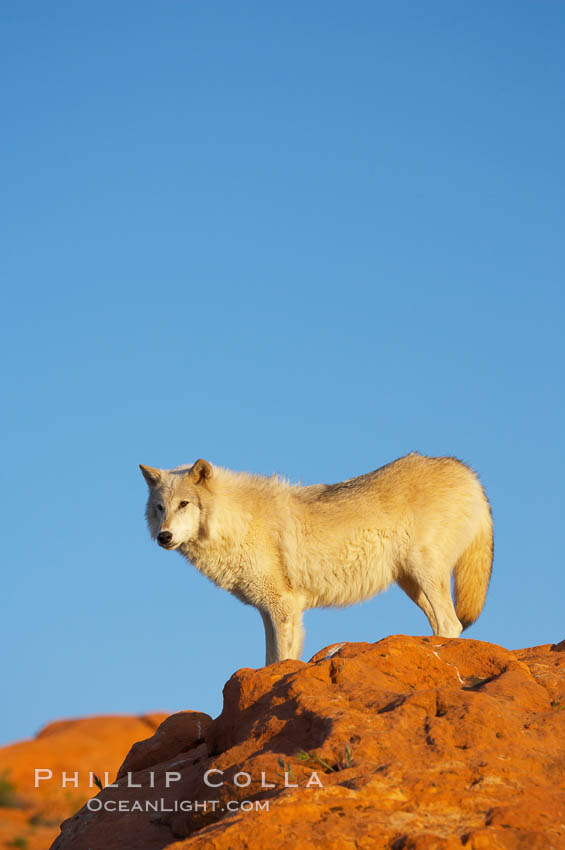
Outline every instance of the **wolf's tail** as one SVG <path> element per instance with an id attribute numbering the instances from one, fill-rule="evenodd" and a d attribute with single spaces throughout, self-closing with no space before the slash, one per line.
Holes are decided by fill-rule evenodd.
<path id="1" fill-rule="evenodd" d="M 493 556 L 493 529 L 490 508 L 487 507 L 486 515 L 481 528 L 469 546 L 463 553 L 456 564 L 454 573 L 455 607 L 458 618 L 465 629 L 475 622 L 483 608 L 491 576 Z"/>

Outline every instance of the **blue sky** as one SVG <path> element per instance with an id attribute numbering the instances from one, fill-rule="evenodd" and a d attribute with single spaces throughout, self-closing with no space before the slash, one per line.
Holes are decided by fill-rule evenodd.
<path id="1" fill-rule="evenodd" d="M 512 648 L 561 640 L 564 635 L 562 349 L 565 112 L 563 108 L 565 12 L 562 3 L 332 2 L 49 2 L 4 3 L 0 10 L 2 222 L 1 266 L 3 599 L 1 741 L 29 736 L 51 719 L 88 714 L 192 708 L 219 713 L 222 685 L 235 669 L 263 664 L 263 630 L 258 614 L 210 584 L 180 557 L 150 543 L 143 520 L 146 489 L 137 463 L 169 467 L 204 457 L 221 465 L 310 482 L 335 481 L 371 470 L 411 450 L 460 456 L 478 471 L 493 505 L 496 550 L 493 579 L 484 614 L 466 635 Z M 331 642 L 376 640 L 391 633 L 427 634 L 429 625 L 415 605 L 396 588 L 358 607 L 307 613 L 304 659 Z"/>

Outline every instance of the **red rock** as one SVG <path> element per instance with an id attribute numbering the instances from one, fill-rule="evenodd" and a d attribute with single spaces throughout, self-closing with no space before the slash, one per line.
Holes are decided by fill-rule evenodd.
<path id="1" fill-rule="evenodd" d="M 34 739 L 18 742 L 0 749 L 0 775 L 5 777 L 4 803 L 0 807 L 0 846 L 7 846 L 16 839 L 30 850 L 45 850 L 58 834 L 60 821 L 81 806 L 97 790 L 89 787 L 89 772 L 93 772 L 103 779 L 106 771 L 111 782 L 124 754 L 139 737 L 153 731 L 167 716 L 164 712 L 136 717 L 126 716 L 108 716 L 56 721 L 43 728 Z M 34 787 L 35 768 L 52 770 L 53 778 Z M 77 771 L 79 787 L 75 788 L 72 783 L 61 788 L 63 771 L 70 777 Z"/>
<path id="2" fill-rule="evenodd" d="M 173 725 L 152 737 L 150 751 L 136 749 L 124 764 L 144 765 L 133 776 L 142 788 L 129 788 L 123 774 L 118 788 L 107 788 L 97 795 L 94 806 L 126 804 L 130 812 L 90 811 L 85 807 L 64 823 L 52 850 L 192 849 L 215 850 L 276 847 L 285 850 L 311 847 L 404 850 L 533 850 L 565 848 L 565 654 L 550 645 L 512 652 L 480 641 L 393 636 L 374 644 L 346 644 L 329 658 L 325 649 L 307 663 L 288 661 L 258 670 L 241 669 L 225 684 L 223 713 L 209 725 L 205 742 L 169 757 L 167 747 L 182 744 L 182 732 L 172 734 Z M 269 809 L 228 811 L 229 802 L 268 805 Z M 214 769 L 213 779 L 226 781 L 214 789 L 204 784 L 204 771 Z M 168 811 L 151 812 L 134 810 L 161 800 Z M 238 788 L 235 774 L 250 774 L 250 783 Z M 180 779 L 166 787 L 167 771 L 180 773 Z M 191 801 L 193 811 L 178 811 L 180 801 Z M 262 788 L 261 772 L 274 787 Z M 315 770 L 322 787 L 311 782 Z"/>
<path id="3" fill-rule="evenodd" d="M 172 715 L 165 720 L 150 738 L 134 744 L 117 773 L 118 779 L 126 776 L 128 772 L 134 772 L 151 767 L 163 761 L 171 760 L 176 756 L 193 748 L 203 741 L 204 737 L 211 722 L 209 715 L 200 712 L 190 711 L 184 711 Z"/>

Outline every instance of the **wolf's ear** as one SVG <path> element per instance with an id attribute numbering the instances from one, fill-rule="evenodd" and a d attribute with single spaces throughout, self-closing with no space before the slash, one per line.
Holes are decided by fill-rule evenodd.
<path id="1" fill-rule="evenodd" d="M 194 464 L 191 471 L 192 477 L 196 484 L 200 483 L 211 478 L 213 472 L 211 464 L 205 460 L 199 458 Z"/>
<path id="2" fill-rule="evenodd" d="M 161 472 L 159 469 L 146 466 L 140 464 L 139 466 L 142 473 L 149 487 L 155 486 L 159 481 L 161 477 Z"/>

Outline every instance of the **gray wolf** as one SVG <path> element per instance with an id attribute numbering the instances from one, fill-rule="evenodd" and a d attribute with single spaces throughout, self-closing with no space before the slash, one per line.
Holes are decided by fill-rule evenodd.
<path id="1" fill-rule="evenodd" d="M 493 553 L 493 528 L 489 503 L 477 476 L 468 466 L 452 457 L 428 457 L 413 452 L 367 474 L 332 485 L 296 486 L 278 478 L 231 471 L 200 459 L 192 465 L 168 470 L 139 466 L 150 490 L 145 514 L 151 536 L 166 550 L 177 550 L 214 583 L 260 611 L 266 633 L 266 664 L 289 658 L 299 659 L 303 640 L 302 612 L 315 607 L 344 606 L 370 598 L 395 581 L 426 615 L 434 635 L 454 638 L 475 621 L 482 610 L 489 584 Z M 455 606 L 449 587 L 454 574 Z"/>

